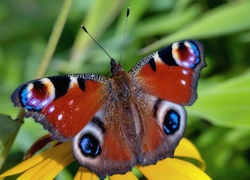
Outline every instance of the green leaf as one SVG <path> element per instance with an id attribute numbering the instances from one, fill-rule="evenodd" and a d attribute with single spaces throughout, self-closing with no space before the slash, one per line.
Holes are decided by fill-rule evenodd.
<path id="1" fill-rule="evenodd" d="M 15 138 L 22 123 L 21 121 L 13 120 L 12 121 L 11 117 L 6 115 L 0 114 L 0 169 L 4 163 L 7 156 Z"/>
<path id="2" fill-rule="evenodd" d="M 198 16 L 202 13 L 199 11 L 201 11 L 200 7 L 195 4 L 193 5 L 188 7 L 179 12 L 176 13 L 176 11 L 170 13 L 166 12 L 166 13 L 147 18 L 147 19 L 141 22 L 140 23 L 139 21 L 134 33 L 138 37 L 143 38 L 153 36 L 157 34 L 165 34 L 174 32 L 186 25 L 192 22 L 194 18 Z"/>
<path id="3" fill-rule="evenodd" d="M 250 7 L 250 2 L 248 1 L 238 3 L 234 3 L 226 4 L 214 9 L 209 11 L 203 15 L 200 19 L 196 19 L 191 25 L 176 32 L 160 40 L 141 50 L 141 53 L 145 53 L 154 49 L 157 49 L 165 45 L 182 39 L 193 38 L 199 38 L 197 39 L 206 38 L 220 36 L 238 32 L 250 29 L 250 25 L 249 21 L 250 17 L 249 11 Z"/>
<path id="4" fill-rule="evenodd" d="M 250 73 L 247 73 L 229 80 L 206 89 L 200 90 L 199 94 L 199 98 L 195 104 L 191 107 L 187 108 L 190 114 L 200 117 L 209 121 L 216 125 L 231 127 L 250 128 L 250 85 Z"/>

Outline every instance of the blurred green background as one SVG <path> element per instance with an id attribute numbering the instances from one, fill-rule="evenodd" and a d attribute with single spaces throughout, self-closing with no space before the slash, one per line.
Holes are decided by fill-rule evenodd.
<path id="1" fill-rule="evenodd" d="M 207 165 L 206 173 L 214 179 L 250 179 L 250 60 L 250 0 L 202 0 L 198 1 L 188 0 L 136 0 L 125 1 L 109 0 L 104 1 L 100 0 L 74 0 L 61 36 L 52 59 L 44 76 L 64 74 L 89 72 L 103 74 L 109 73 L 109 59 L 81 28 L 82 23 L 114 59 L 118 60 L 121 52 L 121 42 L 123 35 L 126 8 L 131 7 L 122 60 L 123 67 L 128 70 L 141 58 L 154 51 L 175 41 L 192 38 L 199 40 L 204 44 L 207 66 L 202 72 L 198 90 L 199 98 L 192 107 L 187 107 L 188 115 L 188 124 L 185 135 L 189 139 L 197 146 Z M 49 38 L 58 15 L 61 11 L 64 1 L 35 0 L 0 1 L 0 114 L 10 115 L 14 120 L 17 116 L 18 108 L 14 108 L 10 100 L 10 95 L 18 85 L 34 78 L 39 68 Z M 6 170 L 21 161 L 23 155 L 31 144 L 39 137 L 46 133 L 39 124 L 28 118 L 21 128 L 2 171 Z M 0 134 L 0 138 L 5 139 L 4 127 L 9 127 L 8 132 L 15 131 L 16 126 L 4 121 L 5 117 L 0 116 Z M 68 178 L 72 177 L 70 171 L 65 171 L 61 177 Z M 4 149 L 3 140 L 0 145 L 0 152 Z"/>

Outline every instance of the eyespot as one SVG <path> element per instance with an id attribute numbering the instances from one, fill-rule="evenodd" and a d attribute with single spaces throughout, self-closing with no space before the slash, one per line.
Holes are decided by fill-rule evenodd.
<path id="1" fill-rule="evenodd" d="M 94 162 L 98 162 L 98 160 L 97 160 L 100 156 L 102 152 L 102 148 L 104 137 L 106 130 L 103 123 L 98 115 L 97 115 L 92 118 L 92 120 L 73 138 L 72 142 L 72 146 L 74 158 L 83 166 L 85 166 L 93 163 Z"/>
<path id="2" fill-rule="evenodd" d="M 101 154 L 101 147 L 100 143 L 97 138 L 96 138 L 90 133 L 86 133 L 88 134 L 84 134 L 81 139 L 79 143 L 79 148 L 80 148 L 83 155 L 88 157 L 92 157 L 93 158 Z"/>
<path id="3" fill-rule="evenodd" d="M 191 41 L 185 41 L 181 42 L 178 42 L 173 44 L 172 47 L 172 55 L 178 65 L 187 68 L 195 68 L 200 62 L 201 61 L 200 56 L 200 52 L 195 42 Z"/>
<path id="4" fill-rule="evenodd" d="M 174 110 L 170 110 L 166 113 L 163 123 L 163 128 L 164 132 L 168 135 L 168 134 L 172 134 L 176 132 L 177 131 L 178 131 L 180 124 L 180 115 Z"/>
<path id="5" fill-rule="evenodd" d="M 183 106 L 176 104 L 160 99 L 156 100 L 155 99 L 155 104 L 153 110 L 153 116 L 156 118 L 157 122 L 159 125 L 163 130 L 165 134 L 169 136 L 178 137 L 178 136 L 182 137 L 185 129 L 186 123 L 186 112 Z"/>
<path id="6" fill-rule="evenodd" d="M 29 83 L 28 83 L 21 88 L 20 95 L 20 100 L 22 104 L 22 106 L 29 110 L 38 111 L 48 106 L 55 98 L 55 88 L 53 84 L 50 80 L 49 78 L 43 78 L 38 80 L 32 81 Z"/>

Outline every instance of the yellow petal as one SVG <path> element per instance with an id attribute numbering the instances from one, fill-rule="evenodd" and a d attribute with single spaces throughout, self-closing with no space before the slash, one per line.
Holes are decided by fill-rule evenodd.
<path id="1" fill-rule="evenodd" d="M 93 172 L 89 171 L 87 168 L 81 167 L 80 167 L 74 179 L 75 180 L 99 180 L 98 176 Z M 125 174 L 119 174 L 113 175 L 109 177 L 105 178 L 105 180 L 107 179 L 108 180 L 108 179 L 113 180 L 137 180 L 137 178 L 131 171 Z"/>
<path id="2" fill-rule="evenodd" d="M 48 170 L 48 168 L 53 168 L 49 165 L 55 165 L 55 163 L 60 164 L 57 162 L 62 162 L 63 160 L 64 166 L 75 159 L 72 157 L 70 141 L 59 145 L 41 153 L 24 161 L 16 166 L 0 175 L 0 178 L 17 174 L 27 171 L 22 176 L 27 177 L 25 176 L 31 177 L 33 173 L 34 174 L 35 174 L 39 171 L 39 167 L 42 168 L 42 172 Z M 44 166 L 47 162 L 49 166 Z M 48 163 L 52 161 L 52 164 Z M 51 172 L 54 173 L 56 172 Z"/>
<path id="3" fill-rule="evenodd" d="M 98 176 L 93 172 L 89 171 L 87 168 L 81 167 L 80 167 L 75 177 L 74 176 L 74 180 L 99 180 Z"/>
<path id="4" fill-rule="evenodd" d="M 66 154 L 64 158 L 65 159 L 59 159 L 61 160 L 55 163 L 57 164 L 54 164 L 54 167 L 51 167 L 50 171 L 47 172 L 47 174 L 43 174 L 45 175 L 40 178 L 43 179 L 53 179 L 58 175 L 60 171 L 64 169 L 67 165 L 74 161 L 74 159 L 71 153 L 70 154 Z"/>
<path id="5" fill-rule="evenodd" d="M 132 171 L 131 171 L 129 172 L 128 172 L 125 174 L 119 174 L 113 175 L 108 178 L 111 180 L 138 180 L 136 176 L 132 173 Z"/>
<path id="6" fill-rule="evenodd" d="M 19 174 L 19 173 L 23 172 L 39 163 L 44 160 L 44 156 L 43 158 L 40 154 L 36 156 L 35 156 L 20 163 L 16 166 L 8 170 L 2 174 L 1 173 L 0 178 L 13 175 L 15 174 Z"/>
<path id="7" fill-rule="evenodd" d="M 205 163 L 196 147 L 187 139 L 186 138 L 182 138 L 182 139 L 177 147 L 175 151 L 174 156 L 177 157 L 177 156 L 191 158 L 197 160 L 200 164 L 202 170 L 204 170 L 206 166 Z"/>
<path id="8" fill-rule="evenodd" d="M 167 158 L 159 162 L 155 165 L 152 165 L 144 167 L 139 166 L 138 168 L 144 175 L 147 179 L 151 180 L 160 179 L 177 180 L 181 180 L 185 179 L 186 180 L 210 180 L 211 178 L 205 173 L 197 167 L 191 163 L 181 160 L 174 158 L 175 159 Z"/>
<path id="9" fill-rule="evenodd" d="M 66 143 L 59 145 L 49 150 L 47 150 L 51 153 L 47 153 L 46 156 L 42 162 L 31 168 L 24 173 L 18 178 L 19 180 L 34 179 L 54 179 L 58 173 L 70 163 L 74 160 L 71 151 L 71 147 L 69 143 Z M 43 154 L 42 152 L 41 155 Z"/>
<path id="10" fill-rule="evenodd" d="M 71 151 L 70 141 L 57 146 L 20 163 L 20 164 L 0 175 L 0 178 L 20 173 L 25 171 L 18 179 L 31 179 L 33 178 L 52 179 L 65 167 L 74 160 Z M 204 178 L 204 176 L 209 177 L 203 172 L 197 168 L 191 163 L 176 159 L 168 158 L 157 163 L 157 165 L 153 165 L 145 167 L 140 167 L 138 168 L 147 178 L 152 179 L 150 178 L 156 179 L 164 177 L 176 177 L 173 179 L 179 178 L 183 179 L 183 177 L 192 178 L 201 177 Z M 178 156 L 192 158 L 198 160 L 205 168 L 205 164 L 198 151 L 194 145 L 189 141 L 187 139 L 183 138 L 180 142 L 175 152 L 175 156 Z M 75 180 L 81 180 L 79 179 L 90 180 L 95 180 L 99 179 L 96 174 L 83 167 L 80 167 L 75 177 Z M 110 177 L 111 180 L 120 179 L 137 179 L 135 175 L 131 172 L 126 173 L 128 174 L 122 175 L 114 175 Z M 194 177 L 191 175 L 194 173 L 189 174 L 185 171 L 182 171 L 182 167 L 187 168 L 189 165 L 192 170 L 187 170 L 190 172 L 194 171 L 195 175 Z M 182 164 L 179 163 L 182 162 Z"/>

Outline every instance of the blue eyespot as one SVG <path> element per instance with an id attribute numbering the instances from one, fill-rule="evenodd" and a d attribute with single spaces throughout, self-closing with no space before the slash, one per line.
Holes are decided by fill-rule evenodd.
<path id="1" fill-rule="evenodd" d="M 175 133 L 179 128 L 180 124 L 180 116 L 177 112 L 173 110 L 169 110 L 166 115 L 164 119 L 163 128 L 164 131 L 167 135 Z"/>
<path id="2" fill-rule="evenodd" d="M 28 84 L 24 85 L 20 90 L 20 94 L 19 96 L 22 104 L 25 109 L 35 111 L 39 111 L 44 108 L 48 106 L 54 99 L 54 93 L 50 93 L 47 89 L 48 89 L 46 84 L 43 84 L 42 81 L 35 81 L 35 82 Z"/>
<path id="3" fill-rule="evenodd" d="M 79 146 L 83 155 L 89 157 L 93 158 L 101 154 L 101 147 L 99 142 L 92 134 L 88 133 L 86 134 L 84 134 L 81 139 Z"/>
<path id="4" fill-rule="evenodd" d="M 40 107 L 35 107 L 35 105 L 33 105 L 38 103 L 33 100 L 34 101 L 30 101 L 32 100 L 32 96 L 33 96 L 31 92 L 29 91 L 28 90 L 26 85 L 25 87 L 22 91 L 21 96 L 21 101 L 24 107 L 28 110 L 37 110 L 37 111 L 41 109 Z M 34 102 L 32 106 L 31 103 L 31 102 Z"/>
<path id="5" fill-rule="evenodd" d="M 26 87 L 22 90 L 21 95 L 21 101 L 25 106 L 28 100 L 27 96 L 28 92 L 28 91 Z"/>
<path id="6" fill-rule="evenodd" d="M 191 42 L 190 43 L 191 49 L 192 49 L 197 58 L 196 59 L 195 63 L 193 65 L 194 68 L 197 64 L 199 64 L 201 60 L 200 60 L 199 56 L 200 58 L 200 52 L 197 46 Z"/>

